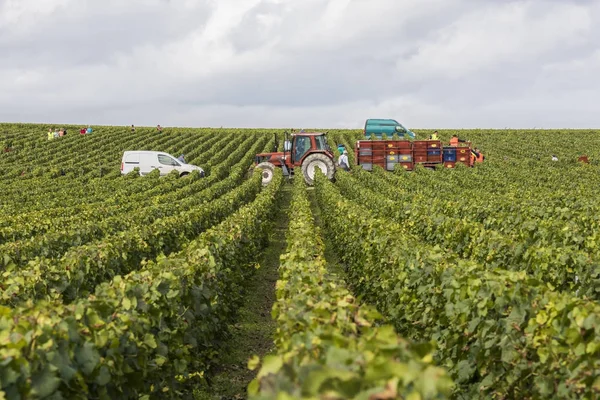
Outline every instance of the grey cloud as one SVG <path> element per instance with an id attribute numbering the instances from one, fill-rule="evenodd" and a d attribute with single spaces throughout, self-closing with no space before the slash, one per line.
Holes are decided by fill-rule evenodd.
<path id="1" fill-rule="evenodd" d="M 271 14 L 280 15 L 284 9 L 285 5 L 281 3 L 275 3 L 262 1 L 252 8 L 243 16 L 242 20 L 230 34 L 231 43 L 237 51 L 250 51 L 259 46 L 269 39 L 268 35 L 260 34 L 261 25 L 259 21 L 259 16 L 267 14 Z"/>
<path id="2" fill-rule="evenodd" d="M 258 2 L 231 28 L 224 24 L 221 37 L 197 46 L 189 37 L 204 38 L 204 29 L 214 18 L 213 9 L 219 4 L 234 8 L 239 2 L 226 0 L 199 2 L 187 10 L 180 3 L 163 0 L 144 6 L 134 2 L 116 12 L 101 8 L 98 3 L 82 2 L 36 22 L 29 30 L 15 31 L 0 27 L 0 52 L 7 55 L 0 64 L 0 120 L 166 125 L 358 127 L 361 120 L 373 115 L 394 117 L 413 127 L 480 127 L 587 126 L 600 124 L 600 117 L 589 105 L 600 86 L 592 56 L 598 49 L 600 10 L 596 1 L 523 1 L 499 2 L 451 1 L 410 4 L 388 0 L 372 0 L 373 7 L 382 8 L 366 12 L 361 1 L 350 2 L 333 29 L 327 30 L 327 19 L 322 19 L 329 0 L 305 2 Z M 539 46 L 517 37 L 505 53 L 493 50 L 508 39 L 490 35 L 504 31 L 495 11 L 509 3 L 516 7 L 527 7 L 526 24 L 533 24 L 554 8 L 568 4 L 579 5 L 592 22 L 588 29 Z M 486 8 L 484 29 L 460 25 L 459 32 L 469 32 L 468 41 L 451 44 L 459 47 L 450 60 L 437 53 L 422 53 L 429 46 L 443 50 L 448 47 L 454 23 Z M 26 73 L 41 74 L 41 80 L 26 84 L 5 77 Z M 574 22 L 563 20 L 559 26 L 539 25 L 548 30 L 569 28 Z M 190 63 L 186 73 L 169 68 L 170 63 Z M 481 63 L 467 71 L 466 55 Z M 276 21 L 267 29 L 260 22 L 264 15 Z M 192 73 L 224 58 L 201 74 Z M 481 60 L 473 49 L 484 49 Z M 458 65 L 456 75 L 445 73 Z M 423 63 L 414 63 L 423 54 Z"/>
<path id="3" fill-rule="evenodd" d="M 110 7 L 103 7 L 101 2 L 77 2 L 70 6 L 58 9 L 38 21 L 27 32 L 14 31 L 11 26 L 0 28 L 0 53 L 7 55 L 6 61 L 23 68 L 28 65 L 49 66 L 58 68 L 67 66 L 109 64 L 116 55 L 130 53 L 134 48 L 146 45 L 159 46 L 180 39 L 192 30 L 202 28 L 210 16 L 211 7 L 205 5 L 186 13 L 171 11 L 177 8 L 167 3 L 134 7 L 114 13 Z"/>

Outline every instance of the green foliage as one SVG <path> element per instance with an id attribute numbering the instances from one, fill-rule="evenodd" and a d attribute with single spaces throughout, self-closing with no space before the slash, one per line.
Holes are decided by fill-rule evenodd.
<path id="1" fill-rule="evenodd" d="M 221 223 L 202 234 L 182 251 L 146 264 L 143 268 L 99 285 L 92 296 L 78 299 L 68 306 L 55 302 L 28 303 L 14 309 L 0 308 L 0 326 L 5 337 L 0 343 L 0 357 L 4 360 L 0 369 L 2 378 L 0 392 L 8 398 L 39 398 L 51 395 L 55 398 L 87 398 L 91 395 L 101 399 L 136 398 L 143 393 L 179 398 L 182 385 L 175 377 L 180 376 L 183 381 L 202 375 L 214 356 L 215 346 L 239 305 L 241 284 L 254 270 L 254 261 L 267 240 L 270 217 L 283 179 L 278 171 L 272 184 L 258 195 L 255 201 L 241 208 Z M 260 175 L 252 179 L 253 186 L 260 186 Z"/>
<path id="2" fill-rule="evenodd" d="M 424 176 L 395 176 L 376 167 L 373 175 L 361 170 L 355 175 L 360 182 L 343 175 L 339 180 L 339 187 L 350 197 L 366 205 L 377 214 L 411 227 L 412 231 L 427 241 L 452 250 L 462 257 L 469 258 L 484 264 L 489 268 L 500 267 L 513 270 L 524 271 L 557 289 L 586 294 L 596 299 L 600 299 L 597 281 L 600 276 L 597 248 L 591 248 L 590 244 L 595 243 L 598 233 L 593 233 L 585 239 L 587 235 L 567 207 L 558 211 L 559 217 L 548 215 L 542 220 L 537 216 L 528 217 L 526 213 L 535 214 L 535 208 L 515 209 L 513 204 L 508 211 L 499 210 L 491 212 L 495 200 L 489 196 L 484 206 L 479 199 L 451 199 L 447 196 L 437 197 L 428 187 L 439 189 L 441 181 L 454 179 L 458 171 L 447 171 L 442 178 L 437 173 Z M 480 213 L 486 215 L 484 219 L 477 218 Z M 422 192 L 415 196 L 416 189 Z M 359 186 L 364 190 L 355 190 Z M 420 184 L 418 189 L 415 180 Z"/>
<path id="3" fill-rule="evenodd" d="M 3 289 L 0 299 L 2 303 L 14 304 L 29 298 L 52 298 L 61 297 L 68 301 L 92 291 L 95 285 L 117 274 L 124 274 L 135 268 L 145 259 L 151 259 L 162 253 L 168 254 L 181 248 L 187 241 L 233 212 L 241 205 L 252 200 L 259 190 L 256 179 L 248 181 L 234 189 L 242 181 L 244 170 L 239 167 L 228 179 L 230 183 L 226 185 L 219 183 L 196 195 L 194 204 L 201 207 L 192 208 L 187 212 L 180 212 L 168 217 L 158 218 L 148 225 L 136 226 L 126 222 L 123 227 L 126 231 L 115 234 L 94 244 L 74 247 L 60 259 L 47 258 L 29 262 L 27 268 L 22 268 L 14 263 L 4 272 Z M 68 238 L 55 241 L 55 246 L 66 245 L 70 242 Z M 178 204 L 169 204 L 173 213 L 177 211 Z M 80 241 L 82 236 L 81 231 L 75 231 Z M 114 226 L 119 221 L 113 221 L 108 227 Z M 207 204 L 206 202 L 218 197 L 223 196 Z M 93 235 L 99 227 L 93 227 Z M 146 217 L 142 222 L 148 224 Z M 47 247 L 41 247 L 47 252 Z"/>
<path id="4" fill-rule="evenodd" d="M 431 364 L 431 347 L 429 343 L 413 344 L 397 336 L 391 326 L 379 326 L 382 317 L 371 307 L 360 306 L 356 298 L 349 293 L 338 276 L 328 271 L 323 253 L 324 246 L 319 232 L 314 223 L 303 180 L 296 180 L 290 210 L 290 222 L 287 234 L 287 251 L 281 256 L 280 275 L 276 292 L 277 298 L 272 314 L 277 323 L 276 338 L 277 354 L 265 357 L 261 362 L 257 359 L 251 361 L 249 368 L 255 368 L 262 363 L 256 379 L 248 386 L 251 398 L 262 399 L 288 398 L 379 398 L 420 398 L 424 399 L 445 398 L 450 392 L 452 383 L 443 370 Z"/>
<path id="5" fill-rule="evenodd" d="M 3 217 L 0 221 L 0 296 L 7 307 L 0 307 L 0 398 L 138 398 L 142 395 L 179 398 L 206 375 L 238 307 L 245 279 L 254 271 L 256 257 L 265 244 L 281 176 L 262 193 L 259 175 L 245 181 L 246 172 L 256 153 L 272 147 L 272 139 L 252 133 L 242 135 L 187 132 L 175 137 L 145 137 L 146 132 L 111 137 L 107 129 L 106 136 L 69 136 L 50 142 L 30 144 L 26 135 L 15 139 L 15 150 L 27 149 L 33 153 L 21 153 L 21 161 L 35 160 L 38 173 L 10 171 L 11 153 L 2 157 L 10 174 L 0 177 L 0 186 L 10 180 L 0 196 Z M 186 158 L 211 172 L 203 179 L 196 173 L 181 179 L 176 175 L 159 178 L 158 172 L 141 178 L 138 174 L 121 177 L 118 168 L 123 148 L 159 148 L 170 142 L 186 153 Z M 90 167 L 94 154 L 112 159 L 114 169 L 98 178 L 98 169 Z"/>
<path id="6" fill-rule="evenodd" d="M 499 398 L 593 398 L 598 396 L 600 388 L 596 385 L 600 363 L 595 344 L 600 341 L 600 330 L 593 324 L 600 312 L 598 304 L 568 294 L 552 291 L 546 284 L 527 275 L 525 271 L 508 271 L 500 269 L 488 269 L 473 261 L 463 259 L 439 246 L 422 241 L 411 234 L 413 224 L 400 225 L 387 219 L 377 218 L 364 207 L 343 198 L 333 184 L 319 179 L 315 186 L 329 234 L 348 269 L 348 276 L 357 294 L 372 304 L 393 323 L 398 332 L 413 340 L 434 339 L 438 344 L 436 358 L 446 366 L 458 385 L 456 395 L 464 397 Z M 338 175 L 338 183 L 344 180 L 344 173 Z"/>
<path id="7" fill-rule="evenodd" d="M 278 324 L 275 355 L 249 363 L 261 372 L 250 388 L 256 398 L 431 398 L 447 396 L 453 377 L 455 398 L 600 398 L 599 332 L 600 298 L 600 136 L 594 131 L 461 130 L 458 134 L 483 150 L 487 162 L 472 169 L 460 164 L 454 169 L 385 172 L 377 167 L 371 174 L 353 166 L 351 174 L 338 171 L 335 184 L 318 181 L 315 190 L 323 215 L 325 230 L 344 264 L 347 282 L 326 269 L 320 230 L 315 227 L 301 180 L 296 182 L 286 254 L 282 258 L 274 315 Z M 273 150 L 273 131 L 246 129 L 203 129 L 169 128 L 159 135 L 153 128 L 96 126 L 93 134 L 80 136 L 72 125 L 67 136 L 47 141 L 48 125 L 2 124 L 3 143 L 12 149 L 0 155 L 0 398 L 185 398 L 191 386 L 210 377 L 222 340 L 226 338 L 257 256 L 266 243 L 281 178 L 278 172 L 274 183 L 262 189 L 257 176 L 248 180 L 246 174 L 256 153 Z M 207 172 L 206 177 L 131 173 L 122 177 L 119 169 L 123 150 L 159 150 L 181 155 Z M 350 131 L 328 130 L 329 144 L 344 143 L 354 166 L 354 141 L 365 138 L 362 129 Z M 577 163 L 580 154 L 588 154 L 591 164 Z M 439 130 L 443 142 L 455 132 Z M 549 155 L 556 154 L 561 161 L 552 163 Z"/>

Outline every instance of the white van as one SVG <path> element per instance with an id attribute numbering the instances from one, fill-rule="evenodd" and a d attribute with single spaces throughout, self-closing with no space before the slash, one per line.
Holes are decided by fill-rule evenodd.
<path id="1" fill-rule="evenodd" d="M 134 168 L 139 168 L 140 175 L 146 175 L 155 169 L 159 169 L 161 176 L 167 175 L 174 170 L 178 171 L 181 176 L 187 175 L 195 171 L 199 171 L 202 177 L 204 174 L 204 170 L 197 166 L 183 163 L 168 153 L 153 151 L 125 151 L 122 158 L 121 169 L 121 174 L 123 175 L 133 171 Z"/>

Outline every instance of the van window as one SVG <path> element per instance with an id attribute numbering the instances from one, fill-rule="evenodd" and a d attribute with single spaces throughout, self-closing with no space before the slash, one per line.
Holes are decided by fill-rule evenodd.
<path id="1" fill-rule="evenodd" d="M 139 154 L 137 154 L 133 153 L 135 154 L 130 154 L 126 155 L 124 162 L 127 164 L 139 164 Z"/>
<path id="2" fill-rule="evenodd" d="M 386 126 L 396 126 L 399 124 L 392 122 L 376 122 L 369 125 Z"/>
<path id="3" fill-rule="evenodd" d="M 378 126 L 394 126 L 401 125 L 395 120 L 368 120 L 366 124 L 367 126 L 371 125 Z"/>
<path id="4" fill-rule="evenodd" d="M 158 156 L 158 160 L 160 164 L 171 166 L 180 166 L 180 164 L 172 158 L 165 155 L 159 154 Z"/>

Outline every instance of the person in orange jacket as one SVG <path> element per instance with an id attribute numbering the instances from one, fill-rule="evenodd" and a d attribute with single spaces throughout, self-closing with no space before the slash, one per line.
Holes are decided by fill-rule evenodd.
<path id="1" fill-rule="evenodd" d="M 472 163 L 476 163 L 475 162 L 479 163 L 483 162 L 485 158 L 483 154 L 478 148 L 474 148 L 471 153 Z"/>
<path id="2" fill-rule="evenodd" d="M 460 142 L 466 142 L 466 140 L 459 139 L 458 136 L 459 135 L 454 134 L 450 140 L 449 142 L 450 146 L 457 147 L 459 143 Z"/>

